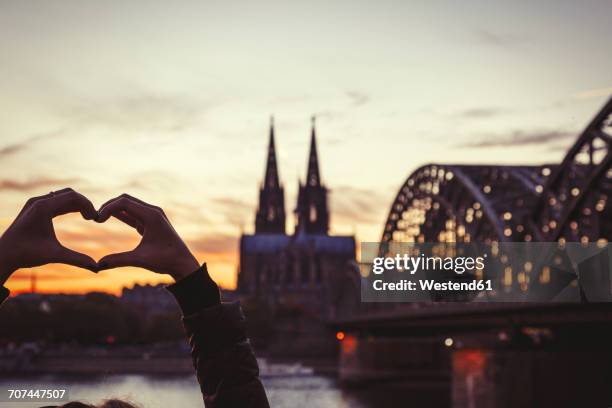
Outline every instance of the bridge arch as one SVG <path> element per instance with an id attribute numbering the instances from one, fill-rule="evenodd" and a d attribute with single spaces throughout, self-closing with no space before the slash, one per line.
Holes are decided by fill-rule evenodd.
<path id="1" fill-rule="evenodd" d="M 543 183 L 544 166 L 482 166 L 429 164 L 419 168 L 408 177 L 398 192 L 390 209 L 381 239 L 383 243 L 394 241 L 405 242 L 489 242 L 496 241 L 529 240 L 533 238 L 527 226 L 521 223 L 533 202 L 537 199 L 537 191 Z"/>
<path id="2" fill-rule="evenodd" d="M 612 97 L 589 124 L 569 151 L 562 162 L 551 175 L 544 186 L 543 191 L 535 207 L 532 218 L 533 229 L 539 241 L 554 241 L 559 240 L 588 242 L 600 239 L 609 239 L 612 233 L 612 215 L 607 201 L 612 190 Z"/>
<path id="3" fill-rule="evenodd" d="M 559 165 L 523 166 L 503 166 L 428 164 L 419 168 L 408 177 L 396 195 L 384 226 L 381 242 L 429 242 L 556 241 L 608 241 L 612 235 L 612 210 L 608 202 L 612 193 L 612 97 L 583 132 Z"/>

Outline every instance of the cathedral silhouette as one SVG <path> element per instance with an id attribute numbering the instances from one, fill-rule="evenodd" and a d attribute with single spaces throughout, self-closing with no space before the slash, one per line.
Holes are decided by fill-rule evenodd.
<path id="1" fill-rule="evenodd" d="M 328 200 L 328 191 L 321 179 L 317 150 L 315 120 L 313 116 L 308 164 L 305 182 L 299 182 L 299 189 L 295 211 L 296 222 L 293 234 L 287 234 L 284 189 L 280 179 L 275 148 L 275 134 L 273 118 L 270 125 L 269 144 L 264 178 L 259 191 L 259 202 L 255 219 L 255 233 L 242 235 L 240 242 L 240 262 L 238 278 L 238 291 L 242 297 L 253 297 L 263 300 L 274 309 L 280 305 L 292 305 L 324 319 L 334 318 L 335 288 L 345 283 L 348 274 L 354 275 L 355 241 L 353 236 L 329 236 L 330 218 Z"/>

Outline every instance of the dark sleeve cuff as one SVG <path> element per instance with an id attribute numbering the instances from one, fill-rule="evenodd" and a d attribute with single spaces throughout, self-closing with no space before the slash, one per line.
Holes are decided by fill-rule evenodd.
<path id="1" fill-rule="evenodd" d="M 205 263 L 200 268 L 188 276 L 171 285 L 166 287 L 175 297 L 182 311 L 184 316 L 192 315 L 210 307 L 220 304 L 220 293 L 217 285 L 210 277 Z"/>
<path id="2" fill-rule="evenodd" d="M 10 293 L 10 291 L 6 288 L 4 286 L 0 286 L 0 305 L 7 299 Z"/>
<path id="3" fill-rule="evenodd" d="M 236 345 L 247 341 L 246 332 L 246 321 L 239 303 L 223 303 L 204 309 L 197 313 L 183 317 L 183 322 L 187 332 L 193 335 L 192 339 L 196 339 L 200 357 L 205 360 L 209 356 L 216 354 L 225 349 L 230 349 Z"/>

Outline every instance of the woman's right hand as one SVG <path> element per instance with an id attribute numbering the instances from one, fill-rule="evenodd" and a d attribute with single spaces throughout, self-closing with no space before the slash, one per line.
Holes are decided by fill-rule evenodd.
<path id="1" fill-rule="evenodd" d="M 99 211 L 98 222 L 104 222 L 112 216 L 133 227 L 142 235 L 142 239 L 138 246 L 132 251 L 108 255 L 99 260 L 99 270 L 128 266 L 134 266 L 144 268 L 157 273 L 170 275 L 177 281 L 189 275 L 198 269 L 200 265 L 173 227 L 161 208 L 147 203 L 129 195 L 124 194 L 104 204 Z"/>

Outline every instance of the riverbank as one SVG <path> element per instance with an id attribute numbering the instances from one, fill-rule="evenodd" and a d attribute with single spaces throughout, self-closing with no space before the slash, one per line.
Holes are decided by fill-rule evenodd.
<path id="1" fill-rule="evenodd" d="M 161 376 L 188 375 L 193 373 L 193 364 L 188 350 L 153 351 L 149 348 L 133 347 L 118 348 L 103 348 L 62 351 L 55 350 L 45 351 L 34 351 L 0 355 L 0 377 L 28 376 L 53 374 L 72 375 L 102 375 L 125 374 L 157 375 Z M 263 355 L 258 358 L 261 377 L 291 376 L 310 375 L 314 374 L 335 377 L 337 373 L 337 361 L 331 359 L 295 358 L 273 358 Z"/>

